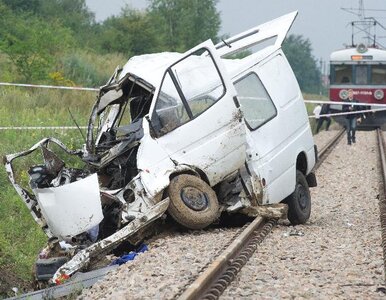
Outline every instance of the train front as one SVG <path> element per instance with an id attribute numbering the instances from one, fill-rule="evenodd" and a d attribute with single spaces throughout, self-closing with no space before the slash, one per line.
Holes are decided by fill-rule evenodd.
<path id="1" fill-rule="evenodd" d="M 366 118 L 360 124 L 360 129 L 370 129 L 382 126 L 386 121 L 386 107 L 380 106 L 386 104 L 386 50 L 382 49 L 366 47 L 364 44 L 359 44 L 357 47 L 349 48 L 332 52 L 330 60 L 330 83 L 329 96 L 331 101 L 342 102 L 347 101 L 351 90 L 355 100 L 361 103 L 366 103 L 360 108 L 365 111 Z M 345 125 L 345 115 L 339 115 L 342 111 L 342 104 L 331 105 L 331 112 L 339 114 L 333 117 L 340 125 Z"/>

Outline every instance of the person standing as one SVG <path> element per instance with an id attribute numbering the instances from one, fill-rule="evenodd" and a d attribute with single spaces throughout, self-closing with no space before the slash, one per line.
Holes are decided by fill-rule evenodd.
<path id="1" fill-rule="evenodd" d="M 347 113 L 346 116 L 346 128 L 348 145 L 352 145 L 351 144 L 356 142 L 356 137 L 355 135 L 357 126 L 357 122 L 361 123 L 361 114 L 354 112 L 362 110 L 360 106 L 356 105 L 348 104 L 350 105 L 343 105 L 342 111 Z M 358 101 L 354 99 L 354 94 L 352 89 L 348 89 L 348 97 L 347 102 L 354 103 L 358 103 Z"/>
<path id="2" fill-rule="evenodd" d="M 319 104 L 314 108 L 313 113 L 315 118 L 315 122 L 313 127 L 315 130 L 315 125 L 316 127 L 317 128 L 318 123 L 319 125 L 319 121 L 321 110 L 321 105 Z"/>
<path id="3" fill-rule="evenodd" d="M 320 111 L 319 118 L 317 124 L 316 133 L 318 133 L 323 124 L 324 121 L 326 121 L 326 130 L 327 132 L 331 123 L 331 119 L 330 116 L 326 116 L 330 113 L 330 105 L 328 104 L 323 104 Z"/>

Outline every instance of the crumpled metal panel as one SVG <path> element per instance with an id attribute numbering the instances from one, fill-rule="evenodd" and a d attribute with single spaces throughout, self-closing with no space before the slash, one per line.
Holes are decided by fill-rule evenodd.
<path id="1" fill-rule="evenodd" d="M 92 257 L 115 247 L 130 236 L 151 223 L 163 215 L 168 208 L 170 200 L 166 198 L 150 208 L 146 215 L 140 218 L 135 219 L 126 226 L 121 229 L 107 238 L 98 242 L 79 252 L 68 262 L 58 269 L 53 277 L 53 281 L 55 282 L 63 277 L 67 278 L 83 267 L 87 265 Z"/>
<path id="2" fill-rule="evenodd" d="M 72 183 L 67 184 L 57 187 L 38 189 L 34 190 L 39 205 L 42 213 L 52 233 L 57 237 L 65 239 L 75 236 L 88 230 L 99 224 L 102 220 L 103 216 L 100 198 L 97 174 L 94 174 L 85 178 Z"/>

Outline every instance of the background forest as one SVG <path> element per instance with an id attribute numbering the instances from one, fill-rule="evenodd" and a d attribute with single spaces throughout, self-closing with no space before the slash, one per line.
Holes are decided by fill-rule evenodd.
<path id="1" fill-rule="evenodd" d="M 93 14 L 86 5 L 85 0 L 0 0 L 0 52 L 3 59 L 0 60 L 0 80 L 29 83 L 43 83 L 91 86 L 100 86 L 108 76 L 105 71 L 112 72 L 117 63 L 123 64 L 131 56 L 146 53 L 169 51 L 183 52 L 207 39 L 212 39 L 215 43 L 225 36 L 218 36 L 221 24 L 220 14 L 216 8 L 216 0 L 149 0 L 147 10 L 136 10 L 126 6 L 118 16 L 110 17 L 101 23 L 97 23 Z M 289 35 L 283 47 L 293 68 L 303 92 L 314 93 L 321 93 L 321 75 L 316 62 L 312 55 L 311 43 L 307 38 L 297 35 Z"/>

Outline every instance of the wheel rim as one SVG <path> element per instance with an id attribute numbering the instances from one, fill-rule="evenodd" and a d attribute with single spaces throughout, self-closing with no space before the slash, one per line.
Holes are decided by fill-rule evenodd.
<path id="1" fill-rule="evenodd" d="M 298 201 L 299 205 L 302 210 L 305 210 L 307 208 L 308 198 L 306 190 L 302 185 L 298 185 L 297 191 Z"/>
<path id="2" fill-rule="evenodd" d="M 209 203 L 208 198 L 206 194 L 200 190 L 194 187 L 185 187 L 181 189 L 181 193 L 180 193 L 182 201 L 191 209 L 197 211 L 201 211 L 207 208 Z"/>

